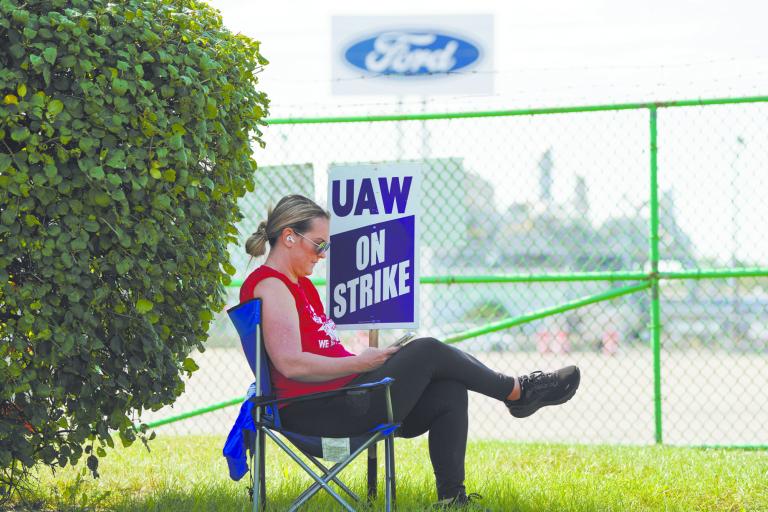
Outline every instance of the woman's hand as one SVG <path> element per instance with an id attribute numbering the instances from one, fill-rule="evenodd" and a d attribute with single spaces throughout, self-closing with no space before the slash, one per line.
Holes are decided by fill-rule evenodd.
<path id="1" fill-rule="evenodd" d="M 362 373 L 374 370 L 378 368 L 382 365 L 396 352 L 401 348 L 399 347 L 390 346 L 385 348 L 367 348 L 355 357 L 359 366 L 358 371 Z"/>

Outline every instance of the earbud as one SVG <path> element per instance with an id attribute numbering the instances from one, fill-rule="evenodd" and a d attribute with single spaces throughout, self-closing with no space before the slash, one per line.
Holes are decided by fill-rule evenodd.
<path id="1" fill-rule="evenodd" d="M 287 235 L 287 241 L 294 243 L 292 242 L 294 242 L 294 238 L 293 237 L 289 235 L 288 237 Z"/>

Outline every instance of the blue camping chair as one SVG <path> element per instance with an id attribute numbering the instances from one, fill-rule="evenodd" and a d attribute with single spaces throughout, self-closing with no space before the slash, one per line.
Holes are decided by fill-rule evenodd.
<path id="1" fill-rule="evenodd" d="M 383 439 L 385 443 L 385 507 L 388 512 L 393 508 L 395 499 L 394 434 L 400 424 L 394 422 L 389 388 L 394 380 L 388 377 L 378 382 L 344 387 L 336 390 L 276 400 L 272 392 L 268 359 L 261 338 L 261 299 L 255 298 L 229 309 L 227 313 L 237 329 L 248 362 L 256 379 L 250 389 L 237 421 L 228 438 L 224 450 L 229 464 L 230 476 L 237 481 L 248 471 L 246 450 L 250 452 L 252 473 L 250 481 L 254 512 L 266 506 L 265 458 L 265 440 L 267 436 L 313 478 L 314 484 L 304 491 L 291 505 L 290 511 L 296 510 L 322 489 L 326 491 L 347 511 L 354 512 L 354 508 L 328 485 L 332 482 L 356 502 L 360 501 L 359 497 L 337 478 L 338 474 L 361 453 Z M 278 405 L 342 395 L 367 393 L 380 388 L 385 390 L 388 422 L 380 425 L 368 432 L 350 432 L 348 438 L 323 438 L 285 430 L 280 423 Z M 320 472 L 317 472 L 300 458 L 298 454 L 277 434 L 283 437 L 309 459 Z M 375 475 L 371 481 L 371 468 L 369 463 L 369 497 L 375 496 Z M 336 463 L 329 469 L 319 458 L 331 459 Z"/>

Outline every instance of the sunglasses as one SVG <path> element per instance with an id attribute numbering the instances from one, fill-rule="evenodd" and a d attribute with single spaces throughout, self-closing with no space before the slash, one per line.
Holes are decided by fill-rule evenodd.
<path id="1" fill-rule="evenodd" d="M 317 255 L 322 255 L 326 253 L 330 248 L 331 243 L 327 241 L 323 241 L 320 243 L 316 242 L 296 231 L 294 231 L 297 235 L 312 243 L 315 247 L 315 251 Z"/>

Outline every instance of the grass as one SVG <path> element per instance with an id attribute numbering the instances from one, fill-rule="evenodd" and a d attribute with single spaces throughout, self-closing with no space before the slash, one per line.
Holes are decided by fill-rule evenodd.
<path id="1" fill-rule="evenodd" d="M 490 510 L 531 512 L 552 511 L 768 511 L 768 452 L 693 448 L 543 445 L 485 441 L 470 443 L 467 460 L 467 489 L 483 495 L 482 505 Z M 40 470 L 30 491 L 15 509 L 75 511 L 96 510 L 133 511 L 230 511 L 249 510 L 246 479 L 236 482 L 230 481 L 221 451 L 224 439 L 220 437 L 161 437 L 150 443 L 151 454 L 139 443 L 129 448 L 113 450 L 101 463 L 99 480 L 81 476 L 81 467 L 59 470 L 54 477 L 49 470 Z M 434 483 L 425 440 L 396 440 L 398 510 L 426 510 L 435 499 Z M 290 501 L 311 481 L 273 445 L 268 443 L 268 484 L 269 510 L 286 510 Z M 365 457 L 361 457 L 342 474 L 355 492 L 363 493 L 365 488 Z M 339 510 L 330 498 L 315 496 L 303 510 Z M 372 509 L 383 510 L 382 496 Z"/>

